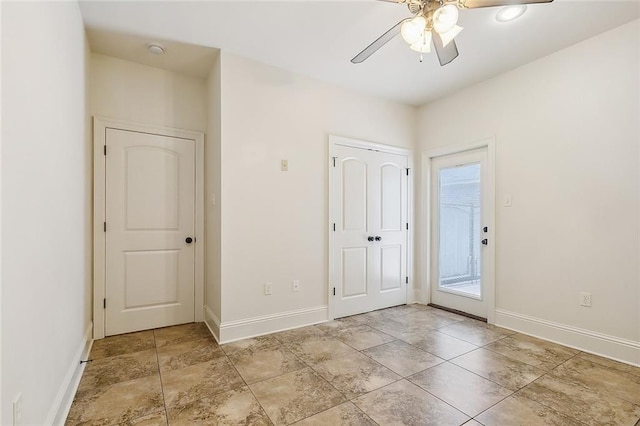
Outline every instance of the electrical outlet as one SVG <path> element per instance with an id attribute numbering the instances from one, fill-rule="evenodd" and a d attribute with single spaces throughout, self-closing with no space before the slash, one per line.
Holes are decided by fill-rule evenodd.
<path id="1" fill-rule="evenodd" d="M 269 283 L 265 283 L 264 290 L 264 294 L 267 295 L 272 295 L 272 283 L 268 282 Z"/>
<path id="2" fill-rule="evenodd" d="M 299 280 L 294 280 L 292 283 L 292 291 L 295 292 L 299 292 L 301 288 L 301 284 Z"/>
<path id="3" fill-rule="evenodd" d="M 18 393 L 18 394 L 14 399 L 12 402 L 13 410 L 13 424 L 14 426 L 21 425 L 22 423 L 22 397 L 21 393 Z"/>
<path id="4" fill-rule="evenodd" d="M 580 305 L 583 306 L 587 307 L 591 307 L 591 293 L 581 292 L 580 295 Z"/>

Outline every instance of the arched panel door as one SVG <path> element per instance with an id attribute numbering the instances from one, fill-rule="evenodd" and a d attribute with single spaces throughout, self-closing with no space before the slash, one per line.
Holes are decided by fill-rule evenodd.
<path id="1" fill-rule="evenodd" d="M 106 335 L 110 335 L 194 321 L 195 257 L 193 239 L 195 231 L 195 140 L 107 128 L 106 133 L 107 154 L 105 166 L 106 200 L 106 284 L 105 317 Z"/>
<path id="2" fill-rule="evenodd" d="M 407 156 L 340 145 L 332 147 L 332 162 L 330 182 L 332 240 L 330 285 L 332 285 L 331 300 L 333 316 L 337 318 L 406 303 L 407 297 L 407 241 L 408 199 Z"/>

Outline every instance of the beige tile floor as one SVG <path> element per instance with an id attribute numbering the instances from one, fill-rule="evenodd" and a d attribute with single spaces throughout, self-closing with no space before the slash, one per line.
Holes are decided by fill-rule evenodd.
<path id="1" fill-rule="evenodd" d="M 190 324 L 116 336 L 96 341 L 67 420 L 67 425 L 168 425 L 215 424 L 269 425 L 273 424 L 332 425 L 640 425 L 640 369 L 421 305 L 411 305 L 392 308 L 298 329 L 219 346 L 202 323 Z"/>

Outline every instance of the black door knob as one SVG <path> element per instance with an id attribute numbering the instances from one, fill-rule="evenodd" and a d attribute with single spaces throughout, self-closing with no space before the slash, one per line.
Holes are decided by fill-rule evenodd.
<path id="1" fill-rule="evenodd" d="M 375 241 L 380 241 L 383 239 L 379 236 L 375 236 Z"/>
<path id="2" fill-rule="evenodd" d="M 367 240 L 371 242 L 374 241 L 374 237 L 372 236 L 368 236 Z"/>
<path id="3" fill-rule="evenodd" d="M 194 241 L 192 237 L 187 237 L 185 240 L 185 241 L 187 244 L 191 244 Z"/>

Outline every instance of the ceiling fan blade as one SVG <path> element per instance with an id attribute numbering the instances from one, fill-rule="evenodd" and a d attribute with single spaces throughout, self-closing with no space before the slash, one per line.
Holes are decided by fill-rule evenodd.
<path id="1" fill-rule="evenodd" d="M 454 39 L 445 46 L 444 47 L 443 42 L 441 37 L 436 31 L 432 31 L 432 38 L 435 49 L 441 66 L 446 65 L 451 62 L 458 57 L 459 53 Z"/>
<path id="2" fill-rule="evenodd" d="M 458 0 L 458 4 L 459 8 L 468 9 L 490 7 L 495 7 L 513 5 L 528 4 L 549 3 L 554 0 Z"/>
<path id="3" fill-rule="evenodd" d="M 351 62 L 355 64 L 361 63 L 374 53 L 389 41 L 399 34 L 401 30 L 401 25 L 407 19 L 404 19 L 390 29 L 372 43 L 353 58 Z"/>

